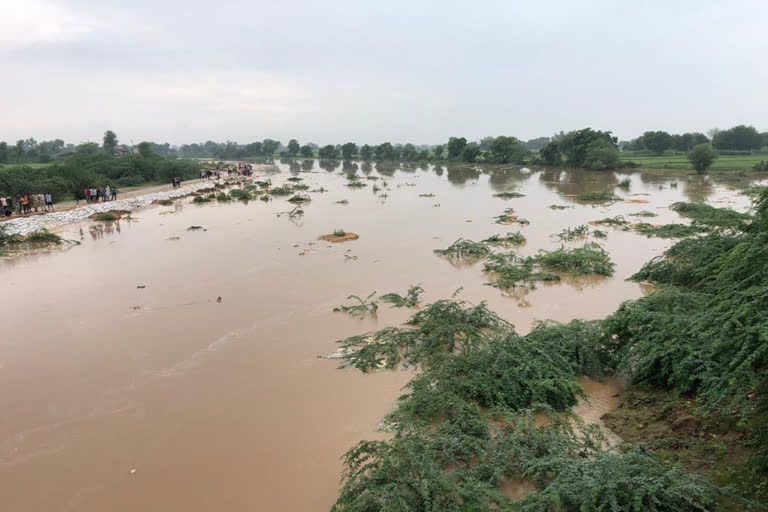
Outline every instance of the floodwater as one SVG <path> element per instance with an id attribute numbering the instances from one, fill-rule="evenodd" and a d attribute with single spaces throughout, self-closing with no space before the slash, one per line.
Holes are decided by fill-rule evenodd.
<path id="1" fill-rule="evenodd" d="M 625 279 L 672 242 L 607 228 L 608 239 L 601 242 L 618 266 L 612 278 L 585 277 L 508 293 L 486 286 L 481 263 L 454 263 L 431 252 L 463 237 L 478 240 L 493 234 L 521 230 L 528 239 L 520 254 L 561 246 L 553 235 L 563 228 L 614 215 L 649 210 L 659 214 L 652 223 L 681 222 L 667 206 L 677 200 L 705 200 L 742 209 L 749 203 L 742 195 L 704 178 L 632 174 L 630 191 L 615 190 L 630 201 L 606 206 L 578 205 L 572 195 L 614 188 L 621 176 L 610 172 L 526 172 L 515 169 L 488 171 L 465 167 L 360 169 L 387 181 L 386 198 L 372 191 L 375 180 L 362 189 L 349 189 L 340 170 L 310 162 L 268 174 L 276 185 L 297 174 L 312 188 L 323 187 L 329 191 L 313 194 L 301 220 L 278 214 L 293 208 L 286 200 L 193 204 L 186 198 L 172 207 L 151 207 L 134 213 L 135 220 L 106 225 L 90 222 L 66 227 L 61 234 L 83 242 L 72 249 L 0 260 L 0 503 L 8 511 L 89 511 L 328 510 L 338 493 L 342 454 L 360 440 L 387 437 L 375 429 L 412 374 L 404 370 L 367 375 L 336 369 L 337 362 L 316 357 L 334 352 L 336 339 L 403 322 L 411 312 L 381 305 L 376 316 L 359 319 L 331 311 L 350 294 L 401 292 L 419 282 L 425 289 L 424 302 L 448 297 L 461 287 L 461 299 L 486 302 L 524 334 L 536 320 L 604 317 L 625 300 L 639 297 L 649 290 Z M 492 220 L 508 206 L 532 223 L 527 226 L 501 226 Z M 319 242 L 317 236 L 337 229 L 356 232 L 360 240 L 339 244 Z M 513 189 L 526 195 L 506 202 L 491 195 Z M 574 207 L 560 211 L 547 208 L 554 204 Z M 205 231 L 186 231 L 190 225 L 204 226 Z M 602 409 L 612 396 L 598 397 Z"/>

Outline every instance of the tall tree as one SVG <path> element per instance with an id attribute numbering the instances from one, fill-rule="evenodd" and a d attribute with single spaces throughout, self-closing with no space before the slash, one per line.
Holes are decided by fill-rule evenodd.
<path id="1" fill-rule="evenodd" d="M 138 144 L 138 151 L 140 156 L 144 158 L 148 158 L 153 155 L 152 146 L 151 142 L 144 141 Z"/>
<path id="2" fill-rule="evenodd" d="M 395 151 L 393 146 L 390 142 L 386 142 L 379 145 L 375 147 L 375 158 L 379 161 L 388 160 L 390 161 L 395 159 Z"/>
<path id="3" fill-rule="evenodd" d="M 719 150 L 748 150 L 759 149 L 762 144 L 762 137 L 753 126 L 738 125 L 730 129 L 719 131 L 713 136 L 712 141 L 713 146 Z"/>
<path id="4" fill-rule="evenodd" d="M 373 148 L 369 145 L 368 144 L 364 144 L 360 149 L 360 157 L 365 161 L 369 161 L 372 159 L 373 153 Z"/>
<path id="5" fill-rule="evenodd" d="M 719 156 L 711 144 L 707 143 L 699 144 L 690 151 L 687 156 L 696 171 L 701 173 L 710 167 L 714 160 Z"/>
<path id="6" fill-rule="evenodd" d="M 463 137 L 459 138 L 455 137 L 451 137 L 448 142 L 447 147 L 448 154 L 448 158 L 452 160 L 456 160 L 460 158 L 464 150 L 467 145 L 467 139 Z"/>
<path id="7" fill-rule="evenodd" d="M 357 151 L 357 145 L 352 142 L 348 142 L 341 146 L 341 151 L 343 159 L 348 160 L 352 158 Z"/>
<path id="8" fill-rule="evenodd" d="M 327 145 L 319 149 L 319 157 L 322 159 L 335 159 L 339 157 L 337 151 L 336 146 L 332 145 Z"/>
<path id="9" fill-rule="evenodd" d="M 279 147 L 280 146 L 280 142 L 276 140 L 268 139 L 264 139 L 262 142 L 262 147 L 264 156 L 268 157 L 272 157 Z"/>
<path id="10" fill-rule="evenodd" d="M 444 145 L 438 145 L 433 148 L 433 152 L 435 159 L 439 160 L 443 158 L 444 149 Z"/>
<path id="11" fill-rule="evenodd" d="M 20 164 L 21 159 L 24 155 L 25 154 L 24 145 L 24 141 L 19 139 L 14 147 L 14 154 L 16 161 L 17 165 Z"/>
<path id="12" fill-rule="evenodd" d="M 102 146 L 105 152 L 109 155 L 113 155 L 116 148 L 118 144 L 118 140 L 116 135 L 112 130 L 108 130 L 104 133 L 103 140 L 103 144 Z"/>
<path id="13" fill-rule="evenodd" d="M 308 145 L 302 145 L 300 149 L 302 155 L 306 158 L 310 158 L 314 156 L 312 147 Z"/>
<path id="14" fill-rule="evenodd" d="M 664 131 L 647 131 L 642 135 L 645 147 L 652 151 L 656 154 L 659 155 L 663 154 L 666 150 L 672 147 L 673 139 L 669 133 Z"/>
<path id="15" fill-rule="evenodd" d="M 514 137 L 500 136 L 493 139 L 488 148 L 489 153 L 488 160 L 494 163 L 518 163 L 525 157 L 528 152 L 522 142 Z"/>
<path id="16" fill-rule="evenodd" d="M 300 146 L 297 140 L 295 139 L 291 139 L 288 143 L 287 147 L 287 151 L 290 156 L 297 156 L 300 150 Z"/>
<path id="17" fill-rule="evenodd" d="M 0 163 L 4 163 L 8 161 L 9 152 L 8 149 L 8 144 L 4 141 L 0 141 Z"/>

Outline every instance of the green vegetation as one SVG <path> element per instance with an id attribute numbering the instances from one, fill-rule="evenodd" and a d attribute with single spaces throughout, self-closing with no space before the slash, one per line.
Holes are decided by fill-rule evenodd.
<path id="1" fill-rule="evenodd" d="M 629 178 L 624 178 L 618 182 L 616 186 L 620 188 L 627 189 L 629 189 L 631 185 L 631 179 Z"/>
<path id="2" fill-rule="evenodd" d="M 367 186 L 367 184 L 363 182 L 359 181 L 352 181 L 348 183 L 347 186 L 351 188 L 362 188 L 366 186 Z"/>
<path id="3" fill-rule="evenodd" d="M 709 142 L 695 146 L 688 154 L 687 157 L 693 167 L 697 172 L 701 173 L 708 169 L 719 155 Z"/>
<path id="4" fill-rule="evenodd" d="M 559 233 L 555 235 L 563 241 L 570 241 L 584 239 L 590 234 L 590 230 L 588 225 L 580 225 L 571 229 L 570 227 L 564 229 Z"/>
<path id="5" fill-rule="evenodd" d="M 296 203 L 301 203 L 310 202 L 311 200 L 310 196 L 306 194 L 296 194 L 294 195 L 288 199 L 289 202 Z"/>
<path id="6" fill-rule="evenodd" d="M 608 191 L 604 191 L 602 192 L 593 192 L 583 193 L 577 196 L 576 195 L 576 200 L 581 202 L 598 203 L 602 203 L 616 201 L 620 199 L 619 197 L 615 196 L 612 192 Z"/>
<path id="7" fill-rule="evenodd" d="M 556 274 L 541 271 L 537 268 L 535 258 L 521 258 L 512 253 L 491 254 L 486 260 L 484 264 L 484 272 L 493 274 L 494 278 L 490 285 L 501 289 L 507 289 L 517 287 L 518 285 L 527 287 L 534 288 L 537 281 L 559 281 L 560 277 Z"/>
<path id="8" fill-rule="evenodd" d="M 549 270 L 559 271 L 576 276 L 594 273 L 606 276 L 611 276 L 615 267 L 608 254 L 598 243 L 590 242 L 580 247 L 568 249 L 562 247 L 554 251 L 540 251 L 534 258 L 536 263 Z"/>
<path id="9" fill-rule="evenodd" d="M 504 213 L 496 217 L 495 223 L 500 224 L 514 224 L 527 225 L 531 223 L 527 220 L 519 217 L 513 213 L 513 209 L 507 208 Z"/>
<path id="10" fill-rule="evenodd" d="M 393 292 L 385 294 L 380 297 L 381 301 L 392 304 L 392 306 L 397 308 L 404 307 L 412 308 L 418 306 L 419 300 L 419 296 L 423 293 L 424 289 L 421 285 L 415 285 L 409 287 L 405 297 Z"/>
<path id="11" fill-rule="evenodd" d="M 642 211 L 630 214 L 631 216 L 638 217 L 656 217 L 657 215 L 658 214 L 648 211 Z"/>
<path id="12" fill-rule="evenodd" d="M 741 213 L 725 208 L 717 208 L 703 203 L 683 202 L 678 202 L 671 205 L 670 208 L 681 215 L 692 219 L 695 224 L 713 227 L 737 229 L 742 228 L 751 219 L 749 215 Z"/>
<path id="13" fill-rule="evenodd" d="M 337 229 L 333 231 L 332 235 L 336 237 L 342 237 L 346 236 L 347 233 L 342 229 Z"/>
<path id="14" fill-rule="evenodd" d="M 45 229 L 41 229 L 24 236 L 17 234 L 12 234 L 8 233 L 7 226 L 0 224 L 0 248 L 15 249 L 22 249 L 26 247 L 33 246 L 37 247 L 51 244 L 55 245 L 59 245 L 64 241 L 61 237 Z"/>
<path id="15" fill-rule="evenodd" d="M 597 131 L 590 128 L 570 132 L 556 137 L 547 144 L 540 152 L 541 159 L 546 165 L 555 166 L 563 165 L 574 168 L 605 169 L 615 169 L 621 166 L 618 149 L 618 139 L 609 132 Z"/>
<path id="16" fill-rule="evenodd" d="M 599 225 L 605 225 L 615 227 L 623 227 L 629 224 L 629 222 L 625 220 L 624 216 L 619 215 L 613 217 L 605 218 L 592 222 L 592 224 Z"/>
<path id="17" fill-rule="evenodd" d="M 251 193 L 248 190 L 235 188 L 229 191 L 229 196 L 233 199 L 244 201 L 250 201 L 253 197 Z"/>
<path id="18" fill-rule="evenodd" d="M 649 237 L 668 238 L 683 238 L 703 233 L 708 230 L 702 226 L 679 224 L 653 225 L 648 223 L 638 223 L 633 226 L 634 230 Z"/>
<path id="19" fill-rule="evenodd" d="M 232 198 L 227 194 L 223 192 L 221 192 L 216 196 L 216 200 L 222 202 L 226 202 L 231 200 Z"/>
<path id="20" fill-rule="evenodd" d="M 608 237 L 607 233 L 601 230 L 597 230 L 597 229 L 592 232 L 592 233 L 594 237 L 603 239 Z"/>
<path id="21" fill-rule="evenodd" d="M 476 242 L 462 238 L 461 237 L 447 248 L 443 249 L 435 249 L 434 253 L 441 255 L 459 259 L 466 257 L 470 257 L 479 258 L 488 255 L 491 251 L 489 247 L 483 242 Z"/>
<path id="22" fill-rule="evenodd" d="M 214 199 L 216 197 L 213 194 L 209 196 L 202 196 L 198 195 L 194 196 L 193 201 L 195 203 L 203 203 L 210 202 L 212 199 L 212 195 Z"/>
<path id="23" fill-rule="evenodd" d="M 525 195 L 520 193 L 514 192 L 503 192 L 495 194 L 494 193 L 493 197 L 505 199 L 509 199 L 516 198 L 525 197 Z"/>
<path id="24" fill-rule="evenodd" d="M 269 191 L 270 194 L 274 196 L 287 196 L 293 194 L 293 187 L 285 185 L 279 187 L 271 188 Z"/>
<path id="25" fill-rule="evenodd" d="M 364 299 L 361 298 L 357 295 L 349 295 L 346 300 L 354 300 L 358 303 L 351 305 L 342 305 L 333 309 L 334 312 L 345 312 L 355 316 L 363 316 L 366 314 L 374 314 L 378 309 L 378 302 L 372 299 L 376 294 L 375 290 Z M 345 232 L 341 231 L 342 235 L 337 235 L 334 231 L 335 236 L 344 236 Z"/>
<path id="26" fill-rule="evenodd" d="M 476 307 L 460 301 L 437 301 L 412 316 L 405 327 L 391 327 L 340 341 L 343 365 L 369 372 L 406 363 L 420 368 L 386 421 L 395 434 L 389 441 L 363 441 L 346 454 L 343 486 L 334 511 L 437 510 L 579 511 L 622 510 L 673 512 L 761 509 L 759 505 L 734 495 L 734 490 L 765 503 L 768 499 L 768 421 L 768 350 L 768 303 L 768 191 L 757 198 L 755 216 L 735 229 L 682 240 L 643 267 L 632 279 L 658 283 L 655 293 L 623 304 L 605 320 L 538 323 L 528 335 L 520 336 L 482 303 Z M 615 371 L 635 384 L 655 388 L 670 402 L 642 412 L 653 399 L 645 395 L 610 416 L 626 443 L 609 452 L 598 430 L 569 418 L 569 410 L 583 393 L 575 380 L 580 374 L 598 378 Z M 563 249 L 522 260 L 511 254 L 488 256 L 489 264 L 554 264 L 562 269 L 575 270 L 570 257 L 552 256 Z M 527 479 L 536 489 L 518 502 L 509 501 L 498 489 L 508 479 Z M 702 473 L 736 486 L 730 489 L 716 488 Z M 606 256 L 595 243 L 581 248 Z M 545 414 L 545 421 L 535 422 L 534 411 Z M 601 257 L 598 269 L 613 271 Z M 677 430 L 658 428 L 665 421 Z M 708 430 L 698 427 L 712 417 Z"/>
<path id="27" fill-rule="evenodd" d="M 110 222 L 114 221 L 119 220 L 120 216 L 115 214 L 111 212 L 104 212 L 102 213 L 97 213 L 90 217 L 94 220 L 102 222 Z"/>
<path id="28" fill-rule="evenodd" d="M 504 235 L 495 234 L 482 241 L 482 243 L 490 245 L 511 246 L 518 246 L 526 243 L 526 238 L 521 232 L 511 232 Z"/>

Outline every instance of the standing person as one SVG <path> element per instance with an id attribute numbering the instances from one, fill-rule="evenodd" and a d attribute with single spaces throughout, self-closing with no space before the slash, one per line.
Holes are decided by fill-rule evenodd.
<path id="1" fill-rule="evenodd" d="M 85 197 L 86 202 L 88 203 L 90 202 L 91 190 L 90 188 L 86 188 L 84 191 Z"/>
<path id="2" fill-rule="evenodd" d="M 117 187 L 116 186 L 111 189 L 111 200 L 116 200 L 118 191 Z"/>
<path id="3" fill-rule="evenodd" d="M 47 208 L 46 209 L 45 194 L 41 193 L 37 195 L 37 201 L 41 209 L 41 210 L 45 211 Z"/>
<path id="4" fill-rule="evenodd" d="M 111 195 L 111 192 L 110 187 L 108 184 L 105 188 L 105 201 L 109 200 Z"/>
<path id="5" fill-rule="evenodd" d="M 46 207 L 49 211 L 53 211 L 53 203 L 52 194 L 48 193 L 44 195 Z"/>
<path id="6" fill-rule="evenodd" d="M 26 194 L 21 196 L 20 201 L 20 214 L 26 214 L 27 212 L 28 204 L 29 200 L 27 195 Z"/>

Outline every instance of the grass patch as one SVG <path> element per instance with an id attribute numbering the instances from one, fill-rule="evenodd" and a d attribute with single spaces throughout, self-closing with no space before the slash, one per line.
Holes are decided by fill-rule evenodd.
<path id="1" fill-rule="evenodd" d="M 211 196 L 195 196 L 193 199 L 193 203 L 204 203 L 211 202 L 212 199 Z M 213 198 L 215 198 L 215 195 L 213 195 Z"/>
<path id="2" fill-rule="evenodd" d="M 233 189 L 229 191 L 229 196 L 233 199 L 244 201 L 250 201 L 253 197 L 250 192 L 244 189 Z"/>
<path id="3" fill-rule="evenodd" d="M 229 195 L 223 192 L 220 192 L 216 197 L 217 202 L 218 201 L 223 202 L 231 201 L 232 199 Z"/>
<path id="4" fill-rule="evenodd" d="M 597 238 L 604 239 L 608 236 L 606 232 L 601 230 L 595 229 L 592 233 L 593 236 Z"/>
<path id="5" fill-rule="evenodd" d="M 659 216 L 655 213 L 650 211 L 642 211 L 630 214 L 630 216 L 637 217 L 649 218 Z"/>
<path id="6" fill-rule="evenodd" d="M 495 217 L 495 223 L 500 224 L 511 224 L 528 225 L 531 223 L 529 221 L 514 214 L 512 208 L 508 208 L 500 215 Z"/>
<path id="7" fill-rule="evenodd" d="M 299 177 L 291 177 L 287 178 L 287 181 L 295 182 L 299 182 L 303 181 L 303 178 Z"/>
<path id="8" fill-rule="evenodd" d="M 347 187 L 354 188 L 362 188 L 367 186 L 367 183 L 366 183 L 359 181 L 352 181 L 346 185 Z"/>

